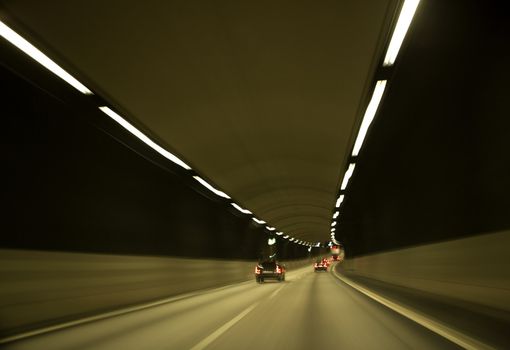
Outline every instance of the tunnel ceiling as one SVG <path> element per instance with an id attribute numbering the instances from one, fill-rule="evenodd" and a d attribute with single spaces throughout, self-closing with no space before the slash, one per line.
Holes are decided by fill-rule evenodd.
<path id="1" fill-rule="evenodd" d="M 18 0 L 3 5 L 7 14 L 36 45 L 47 52 L 160 143 L 179 156 L 201 175 L 267 223 L 295 237 L 310 241 L 327 240 L 336 196 L 368 92 L 398 1 L 255 1 L 185 1 L 181 2 L 101 1 L 72 2 L 60 0 L 47 2 Z"/>

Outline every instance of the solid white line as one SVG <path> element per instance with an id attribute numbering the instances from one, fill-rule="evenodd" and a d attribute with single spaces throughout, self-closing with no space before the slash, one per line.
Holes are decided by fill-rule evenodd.
<path id="1" fill-rule="evenodd" d="M 428 317 L 383 297 L 367 289 L 347 278 L 338 274 L 333 268 L 332 270 L 334 276 L 351 287 L 364 294 L 370 298 L 382 304 L 405 317 L 419 324 L 435 333 L 468 350 L 489 349 L 493 349 L 493 348 L 455 330 Z"/>
<path id="2" fill-rule="evenodd" d="M 256 307 L 258 303 L 254 303 L 235 317 L 226 323 L 211 334 L 205 338 L 189 350 L 201 350 L 205 348 L 220 336 L 224 333 L 236 323 L 239 321 Z"/>
<path id="3" fill-rule="evenodd" d="M 104 313 L 97 315 L 46 327 L 18 334 L 0 339 L 0 344 L 3 344 L 28 338 L 34 336 L 56 331 L 63 329 L 109 318 L 135 312 L 173 302 L 209 293 L 217 292 L 229 288 L 245 284 L 252 283 L 251 279 L 250 281 L 247 281 L 211 289 L 206 289 L 187 293 L 149 303 L 142 304 L 113 311 Z"/>

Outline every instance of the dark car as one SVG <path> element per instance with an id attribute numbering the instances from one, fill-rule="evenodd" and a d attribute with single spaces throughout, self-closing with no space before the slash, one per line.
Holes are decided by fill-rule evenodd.
<path id="1" fill-rule="evenodd" d="M 328 263 L 322 260 L 319 261 L 317 261 L 314 265 L 314 270 L 315 272 L 320 271 L 326 271 L 327 273 Z"/>
<path id="2" fill-rule="evenodd" d="M 257 283 L 263 283 L 267 279 L 274 279 L 280 282 L 285 281 L 285 267 L 277 262 L 273 261 L 265 261 L 259 263 L 255 268 L 255 278 Z"/>

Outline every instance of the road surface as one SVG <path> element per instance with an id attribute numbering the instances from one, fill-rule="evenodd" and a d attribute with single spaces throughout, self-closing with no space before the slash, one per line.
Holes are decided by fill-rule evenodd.
<path id="1" fill-rule="evenodd" d="M 260 285 L 252 281 L 191 295 L 168 303 L 47 333 L 3 345 L 7 349 L 98 349 L 120 349 L 124 350 L 159 349 L 316 349 L 456 349 L 460 348 L 449 341 L 367 297 L 340 281 L 328 272 L 314 273 L 312 266 L 288 273 L 286 283 L 270 282 Z"/>

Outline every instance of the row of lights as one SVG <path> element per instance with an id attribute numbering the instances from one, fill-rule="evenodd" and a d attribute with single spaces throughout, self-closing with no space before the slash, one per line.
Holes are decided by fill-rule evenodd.
<path id="1" fill-rule="evenodd" d="M 95 95 L 92 91 L 66 71 L 55 62 L 0 20 L 0 36 L 2 37 L 60 78 L 84 95 Z M 98 106 L 99 110 L 119 124 L 133 135 L 162 156 L 186 170 L 192 170 L 191 167 L 176 156 L 159 145 L 117 113 L 108 106 Z M 200 177 L 195 175 L 193 178 L 209 190 L 218 196 L 228 200 L 232 198 L 224 192 L 219 190 Z M 313 244 L 310 242 L 299 240 L 281 232 L 275 234 L 291 242 L 310 247 L 315 246 L 319 246 L 319 243 Z M 251 211 L 243 208 L 233 201 L 229 203 L 242 214 L 253 215 Z M 261 226 L 267 223 L 253 216 L 252 220 Z M 272 245 L 276 243 L 276 238 L 269 238 L 268 244 Z M 265 226 L 268 231 L 273 232 L 276 228 L 269 226 Z"/>
<path id="2" fill-rule="evenodd" d="M 388 67 L 393 66 L 403 41 L 412 21 L 420 0 L 406 0 L 403 5 L 396 25 L 394 30 L 383 61 L 383 67 Z M 356 139 L 353 148 L 351 156 L 357 158 L 369 128 L 375 116 L 386 87 L 387 80 L 377 80 L 372 96 L 366 110 Z M 335 204 L 335 210 L 333 216 L 333 220 L 331 224 L 331 241 L 336 244 L 340 244 L 336 239 L 335 234 L 340 206 L 344 199 L 344 194 L 340 194 Z M 349 181 L 354 171 L 356 164 L 352 161 L 348 166 L 342 181 L 340 189 L 341 193 L 346 190 Z"/>

